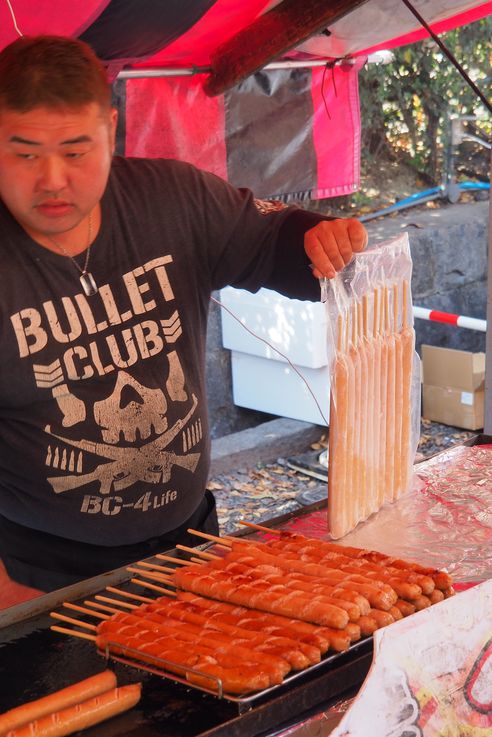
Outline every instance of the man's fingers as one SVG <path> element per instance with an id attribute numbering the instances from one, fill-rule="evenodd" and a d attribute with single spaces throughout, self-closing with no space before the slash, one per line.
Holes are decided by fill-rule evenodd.
<path id="1" fill-rule="evenodd" d="M 336 249 L 334 237 L 330 234 L 322 241 L 318 235 L 316 227 L 306 233 L 304 243 L 306 253 L 311 262 L 320 275 L 330 278 L 334 277 L 336 273 L 336 269 L 327 252 Z M 326 240 L 332 240 L 333 242 L 327 246 Z"/>
<path id="2" fill-rule="evenodd" d="M 342 270 L 352 259 L 354 253 L 362 251 L 367 244 L 367 232 L 363 225 L 355 219 L 340 219 L 329 221 L 322 221 L 305 233 L 305 250 L 313 265 L 315 276 L 324 276 L 328 278 L 335 276 L 336 272 Z"/>
<path id="3" fill-rule="evenodd" d="M 364 250 L 368 242 L 368 234 L 366 229 L 362 223 L 355 219 L 350 219 L 346 221 L 348 229 L 348 232 L 353 251 L 358 253 Z"/>

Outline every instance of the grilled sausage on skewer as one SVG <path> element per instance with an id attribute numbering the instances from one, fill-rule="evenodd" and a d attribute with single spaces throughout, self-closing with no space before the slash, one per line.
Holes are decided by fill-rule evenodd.
<path id="1" fill-rule="evenodd" d="M 139 701 L 141 693 L 141 684 L 134 684 L 112 689 L 82 702 L 44 716 L 7 733 L 7 737 L 56 737 L 63 737 L 79 730 L 85 729 L 131 708 Z"/>
<path id="2" fill-rule="evenodd" d="M 85 679 L 53 693 L 10 710 L 0 716 L 0 734 L 3 734 L 20 726 L 25 723 L 37 720 L 46 715 L 63 709 L 91 698 L 116 687 L 116 676 L 112 671 L 106 670 L 96 675 Z"/>

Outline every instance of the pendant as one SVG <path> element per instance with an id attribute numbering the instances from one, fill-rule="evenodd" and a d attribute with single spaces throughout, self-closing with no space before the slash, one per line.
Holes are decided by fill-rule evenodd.
<path id="1" fill-rule="evenodd" d="M 83 289 L 86 296 L 93 296 L 98 292 L 98 288 L 94 279 L 91 273 L 84 271 L 80 277 L 80 281 Z"/>

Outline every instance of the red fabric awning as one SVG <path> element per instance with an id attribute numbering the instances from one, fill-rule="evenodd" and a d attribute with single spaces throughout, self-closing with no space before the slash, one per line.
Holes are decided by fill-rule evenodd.
<path id="1" fill-rule="evenodd" d="M 313 198 L 336 196 L 355 191 L 359 187 L 360 130 L 357 75 L 368 51 L 409 43 L 427 35 L 401 0 L 368 0 L 304 43 L 286 53 L 283 58 L 334 60 L 352 56 L 352 63 L 333 67 L 262 72 L 252 75 L 214 99 L 206 96 L 202 88 L 207 75 L 136 80 L 118 80 L 115 85 L 121 121 L 118 134 L 118 150 L 124 154 L 181 158 L 223 176 L 238 186 L 250 186 L 258 196 Z M 89 43 L 107 65 L 112 81 L 123 68 L 144 71 L 150 67 L 178 69 L 208 66 L 222 45 L 279 4 L 281 0 L 165 0 L 32 0 L 17 0 L 11 3 L 0 3 L 0 48 L 22 35 L 57 34 L 78 37 Z M 417 10 L 438 33 L 492 14 L 492 3 L 469 0 L 414 0 Z"/>
<path id="2" fill-rule="evenodd" d="M 217 48 L 262 15 L 278 5 L 281 0 L 189 0 L 185 3 L 179 0 L 98 0 L 15 0 L 11 5 L 0 3 L 0 48 L 14 40 L 19 32 L 24 35 L 46 33 L 81 36 L 95 47 L 100 57 L 113 63 L 120 61 L 126 66 L 133 65 L 182 67 L 191 65 L 206 66 Z M 317 56 L 338 58 L 347 55 L 366 55 L 369 50 L 408 43 L 425 36 L 414 17 L 399 0 L 369 0 L 329 27 L 329 35 L 317 35 L 300 47 L 303 53 L 313 53 Z M 439 33 L 492 14 L 492 3 L 474 0 L 415 0 L 415 6 L 428 23 Z"/>

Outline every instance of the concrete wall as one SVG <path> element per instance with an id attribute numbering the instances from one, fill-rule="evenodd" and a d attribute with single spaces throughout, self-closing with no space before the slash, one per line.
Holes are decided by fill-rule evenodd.
<path id="1" fill-rule="evenodd" d="M 408 232 L 410 241 L 413 261 L 412 295 L 414 305 L 484 319 L 486 315 L 487 236 L 488 230 L 489 203 L 485 201 L 467 204 L 447 205 L 434 209 L 408 209 L 393 217 L 370 222 L 366 225 L 372 243 L 381 242 L 401 232 Z M 222 348 L 220 314 L 220 308 L 212 302 L 210 312 L 207 345 L 207 386 L 212 437 L 217 438 L 251 427 L 271 419 L 271 415 L 235 407 L 233 401 L 229 351 Z M 476 351 L 485 351 L 485 333 L 417 319 L 415 325 L 418 351 L 422 343 Z"/>
<path id="2" fill-rule="evenodd" d="M 372 243 L 383 241 L 398 233 L 407 232 L 409 237 L 413 262 L 412 295 L 414 305 L 436 310 L 485 319 L 487 294 L 488 201 L 466 204 L 448 205 L 435 209 L 417 210 L 411 208 L 394 217 L 366 223 Z M 417 349 L 423 343 L 466 350 L 485 351 L 485 333 L 443 324 L 415 319 Z"/>

